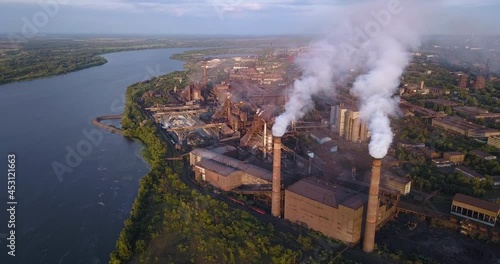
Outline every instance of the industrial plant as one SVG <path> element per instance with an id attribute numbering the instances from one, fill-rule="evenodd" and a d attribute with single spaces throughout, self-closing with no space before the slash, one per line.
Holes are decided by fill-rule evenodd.
<path id="1" fill-rule="evenodd" d="M 275 58 L 275 62 L 266 66 L 253 57 L 233 58 L 233 66 L 223 69 L 228 77 L 218 84 L 208 83 L 214 76 L 207 76 L 207 61 L 199 63 L 203 70 L 203 82 L 193 82 L 183 89 L 176 86 L 160 95 L 152 94 L 148 97 L 160 96 L 167 98 L 168 104 L 147 104 L 148 99 L 143 97 L 145 109 L 164 132 L 180 155 L 188 155 L 191 179 L 203 186 L 207 186 L 229 197 L 243 197 L 258 211 L 322 233 L 326 236 L 352 245 L 361 244 L 364 251 L 371 254 L 376 248 L 375 238 L 377 230 L 400 213 L 412 213 L 426 217 L 430 215 L 402 201 L 403 197 L 414 197 L 416 192 L 412 192 L 412 180 L 397 173 L 399 162 L 394 153 L 397 144 L 388 144 L 387 155 L 373 155 L 370 143 L 373 135 L 368 122 L 361 111 L 359 99 L 347 93 L 340 93 L 334 98 L 314 98 L 315 107 L 298 119 L 290 120 L 282 135 L 274 130 L 277 121 L 290 107 L 291 99 L 288 87 L 299 77 L 283 69 L 290 58 Z M 485 206 L 489 211 L 476 210 L 482 213 L 469 215 L 464 204 L 471 200 L 458 196 L 450 212 L 454 216 L 462 216 L 494 227 L 500 211 L 492 205 Z M 473 137 L 484 137 L 485 129 L 473 127 Z M 449 119 L 433 115 L 432 126 L 439 126 L 438 121 Z M 488 228 L 485 233 L 498 238 L 498 232 Z M 219 65 L 232 58 L 217 59 Z M 433 156 L 436 164 L 441 165 L 440 160 Z M 405 101 L 401 101 L 402 106 L 412 105 Z M 406 109 L 414 110 L 422 108 L 412 106 Z M 446 215 L 438 216 L 449 221 Z M 270 75 L 277 78 L 263 78 Z"/>

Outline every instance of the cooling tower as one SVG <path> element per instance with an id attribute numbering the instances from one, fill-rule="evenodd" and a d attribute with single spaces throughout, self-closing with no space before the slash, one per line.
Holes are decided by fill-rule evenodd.
<path id="1" fill-rule="evenodd" d="M 281 137 L 274 137 L 273 154 L 273 171 L 272 194 L 272 207 L 271 211 L 273 216 L 278 217 L 281 215 Z"/>
<path id="2" fill-rule="evenodd" d="M 377 216 L 379 204 L 379 189 L 381 169 L 382 159 L 373 159 L 372 166 L 371 178 L 370 182 L 368 204 L 367 209 L 365 229 L 365 234 L 363 242 L 363 250 L 367 253 L 371 253 L 374 251 L 375 239 L 375 234 L 377 222 Z"/>

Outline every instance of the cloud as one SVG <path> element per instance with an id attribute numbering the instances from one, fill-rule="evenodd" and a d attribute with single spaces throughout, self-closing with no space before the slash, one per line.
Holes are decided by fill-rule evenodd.
<path id="1" fill-rule="evenodd" d="M 169 33 L 176 30 L 183 32 L 193 31 L 197 33 L 216 32 L 225 34 L 229 32 L 276 33 L 327 33 L 340 21 L 347 10 L 374 1 L 372 0 L 0 0 L 0 31 L 19 30 L 21 17 L 25 16 L 30 17 L 40 8 L 39 4 L 53 3 L 56 1 L 64 3 L 59 20 L 68 19 L 67 26 L 54 23 L 52 31 L 56 32 L 58 28 L 75 28 L 70 32 L 86 29 L 85 32 L 99 30 L 115 30 L 120 28 L 119 24 L 127 24 L 129 32 L 138 33 L 144 32 L 138 26 L 147 27 L 151 30 L 159 25 L 163 25 L 157 32 L 165 32 L 168 23 L 177 27 L 168 29 Z M 427 10 L 439 18 L 435 26 L 431 29 L 431 33 L 441 33 L 445 32 L 462 33 L 461 27 L 476 29 L 488 28 L 492 32 L 498 32 L 499 28 L 483 25 L 491 25 L 498 24 L 500 20 L 494 13 L 499 11 L 500 0 L 417 0 L 429 6 Z M 87 25 L 97 20 L 104 21 L 113 17 L 112 21 L 107 21 L 105 25 L 93 26 Z M 71 21 L 64 15 L 71 14 Z M 412 1 L 416 0 L 400 0 L 401 2 Z M 109 26 L 116 21 L 116 26 Z M 78 16 L 79 24 L 75 20 Z"/>
<path id="2" fill-rule="evenodd" d="M 242 12 L 263 11 L 279 9 L 286 9 L 289 11 L 300 11 L 309 10 L 326 6 L 350 5 L 351 3 L 345 0 L 313 0 L 309 1 L 303 0 L 259 0 L 255 1 L 241 0 L 0 0 L 0 5 L 5 3 L 20 4 L 38 4 L 42 2 L 57 1 L 69 5 L 87 8 L 106 10 L 113 10 L 149 11 L 173 13 L 177 15 L 199 14 L 208 11 L 214 7 L 228 13 L 235 12 Z"/>
<path id="3" fill-rule="evenodd" d="M 498 0 L 445 0 L 444 3 L 445 5 L 450 6 L 466 7 L 477 6 L 479 7 L 484 6 L 498 5 L 499 4 Z"/>

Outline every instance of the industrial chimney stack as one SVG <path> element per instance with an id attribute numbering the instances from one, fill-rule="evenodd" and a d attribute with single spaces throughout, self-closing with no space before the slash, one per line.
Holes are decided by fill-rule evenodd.
<path id="1" fill-rule="evenodd" d="M 274 137 L 273 154 L 273 171 L 272 194 L 272 206 L 271 210 L 273 216 L 278 217 L 281 215 L 281 137 Z"/>
<path id="2" fill-rule="evenodd" d="M 371 253 L 374 251 L 375 241 L 375 234 L 377 223 L 377 218 L 379 203 L 379 189 L 380 181 L 381 167 L 382 159 L 373 159 L 372 166 L 372 170 L 369 191 L 368 206 L 367 210 L 365 230 L 365 234 L 363 242 L 363 250 L 367 253 Z"/>

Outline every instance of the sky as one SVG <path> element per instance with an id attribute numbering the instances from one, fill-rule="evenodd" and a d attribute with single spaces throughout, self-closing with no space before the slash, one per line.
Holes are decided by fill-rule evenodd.
<path id="1" fill-rule="evenodd" d="M 258 1 L 248 0 L 0 0 L 0 33 L 15 33 L 22 32 L 34 26 L 38 33 L 48 34 L 53 33 L 121 34 L 143 34 L 168 35 L 172 34 L 245 35 L 306 34 L 325 33 L 342 15 L 345 10 L 352 6 L 359 5 L 370 0 L 262 0 Z M 500 0 L 418 0 L 423 3 L 430 2 L 440 2 L 440 8 L 430 7 L 433 16 L 432 27 L 429 27 L 429 34 L 500 34 L 500 17 Z M 407 0 L 399 0 L 403 3 Z"/>

